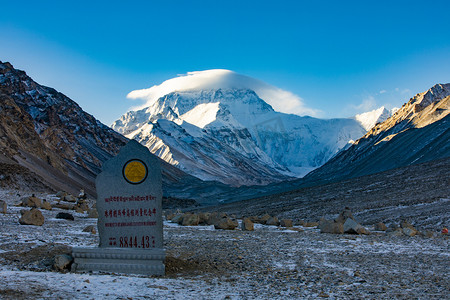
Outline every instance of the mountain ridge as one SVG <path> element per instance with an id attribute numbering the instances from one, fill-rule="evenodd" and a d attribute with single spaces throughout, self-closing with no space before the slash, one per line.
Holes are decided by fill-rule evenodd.
<path id="1" fill-rule="evenodd" d="M 233 185 L 260 185 L 287 180 L 291 177 L 300 177 L 322 164 L 341 149 L 351 140 L 359 138 L 366 132 L 357 121 L 350 118 L 325 120 L 277 112 L 266 102 L 259 97 L 255 91 L 247 89 L 221 89 L 193 91 L 176 91 L 159 98 L 149 106 L 140 110 L 128 112 L 110 126 L 115 130 L 146 145 L 152 152 L 183 170 L 204 180 L 216 180 Z M 167 131 L 162 133 L 161 128 L 168 125 L 167 121 L 171 122 L 172 131 L 178 133 L 176 143 Z M 216 173 L 218 166 L 223 171 L 223 175 Z M 239 162 L 235 163 L 231 157 L 239 158 Z M 200 156 L 204 161 L 197 162 Z"/>

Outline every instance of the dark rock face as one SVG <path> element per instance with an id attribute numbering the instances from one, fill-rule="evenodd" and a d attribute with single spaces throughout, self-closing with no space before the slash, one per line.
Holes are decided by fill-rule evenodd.
<path id="1" fill-rule="evenodd" d="M 0 134 L 4 137 L 0 142 L 0 147 L 5 150 L 6 156 L 41 176 L 45 176 L 45 170 L 52 170 L 54 174 L 63 175 L 67 181 L 79 188 L 85 187 L 90 194 L 95 194 L 93 183 L 95 176 L 100 170 L 102 163 L 116 153 L 126 141 L 124 137 L 98 121 L 91 115 L 86 113 L 73 101 L 64 95 L 51 88 L 40 85 L 35 82 L 23 71 L 14 69 L 11 64 L 0 62 Z M 52 181 L 50 185 L 58 185 Z"/>
<path id="2" fill-rule="evenodd" d="M 69 213 L 61 212 L 56 215 L 57 220 L 58 219 L 64 219 L 73 221 L 74 220 L 74 216 L 71 214 Z"/>

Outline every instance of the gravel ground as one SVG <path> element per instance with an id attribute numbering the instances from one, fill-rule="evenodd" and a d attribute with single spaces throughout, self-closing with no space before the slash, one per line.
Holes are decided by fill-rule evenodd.
<path id="1" fill-rule="evenodd" d="M 75 221 L 59 220 L 53 217 L 62 210 L 42 211 L 47 220 L 42 227 L 21 225 L 17 222 L 21 208 L 10 206 L 6 215 L 0 214 L 0 298 L 11 299 L 44 299 L 48 298 L 75 299 L 290 299 L 327 297 L 331 299 L 448 299 L 450 294 L 450 284 L 447 277 L 450 267 L 449 238 L 436 232 L 434 237 L 398 237 L 379 232 L 366 236 L 322 234 L 316 229 L 296 227 L 303 232 L 270 226 L 257 225 L 254 232 L 214 230 L 211 226 L 183 227 L 166 222 L 164 228 L 165 247 L 167 251 L 166 276 L 160 278 L 115 274 L 87 274 L 59 273 L 52 270 L 52 260 L 55 254 L 69 252 L 71 246 L 97 246 L 98 235 L 81 232 L 85 226 L 95 224 L 95 219 L 88 219 L 85 215 L 74 213 Z M 0 191 L 0 198 L 11 204 L 19 201 L 15 191 Z M 51 201 L 56 198 L 46 195 L 41 195 Z"/>

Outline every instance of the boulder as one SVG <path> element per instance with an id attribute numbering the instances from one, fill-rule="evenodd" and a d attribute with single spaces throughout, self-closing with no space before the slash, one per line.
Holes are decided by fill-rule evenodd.
<path id="1" fill-rule="evenodd" d="M 64 199 L 63 200 L 65 201 L 74 203 L 77 202 L 77 198 L 72 195 L 69 194 L 69 195 L 64 196 Z"/>
<path id="2" fill-rule="evenodd" d="M 31 210 L 27 211 L 20 217 L 19 222 L 20 224 L 25 225 L 29 225 L 42 226 L 44 223 L 45 218 L 42 214 L 39 209 L 33 208 Z"/>
<path id="3" fill-rule="evenodd" d="M 264 215 L 258 218 L 258 223 L 262 224 L 266 224 L 267 220 L 271 219 L 272 217 L 268 214 L 264 214 Z"/>
<path id="4" fill-rule="evenodd" d="M 41 199 L 34 196 L 34 193 L 32 196 L 23 198 L 21 204 L 18 205 L 20 206 L 36 208 L 40 208 L 42 203 L 42 201 Z"/>
<path id="5" fill-rule="evenodd" d="M 403 230 L 403 228 L 408 228 L 414 231 L 417 231 L 415 227 L 406 220 L 403 220 L 400 222 L 400 226 Z"/>
<path id="6" fill-rule="evenodd" d="M 92 208 L 88 210 L 88 216 L 86 217 L 91 218 L 98 218 L 98 213 L 96 208 Z"/>
<path id="7" fill-rule="evenodd" d="M 408 227 L 404 227 L 406 228 L 402 228 L 402 231 L 404 235 L 411 237 L 415 236 L 418 232 L 417 231 L 410 228 Z"/>
<path id="8" fill-rule="evenodd" d="M 365 231 L 364 227 L 363 227 L 351 218 L 347 218 L 344 224 L 343 225 L 344 233 L 357 234 L 361 234 L 365 232 Z"/>
<path id="9" fill-rule="evenodd" d="M 321 231 L 319 232 L 323 233 L 327 233 L 340 234 L 344 233 L 344 228 L 342 223 L 336 222 L 332 220 L 330 220 L 322 219 L 318 226 Z"/>
<path id="10" fill-rule="evenodd" d="M 56 215 L 57 220 L 58 219 L 64 219 L 73 221 L 74 220 L 74 216 L 71 214 L 69 213 L 61 212 Z"/>
<path id="11" fill-rule="evenodd" d="M 199 223 L 199 217 L 197 214 L 187 213 L 183 215 L 182 225 L 185 226 L 197 226 Z"/>
<path id="12" fill-rule="evenodd" d="M 212 214 L 207 212 L 203 212 L 198 214 L 199 218 L 199 224 L 205 225 L 206 224 L 207 224 L 209 219 L 211 215 Z"/>
<path id="13" fill-rule="evenodd" d="M 293 223 L 292 219 L 282 219 L 280 222 L 280 226 L 285 227 L 293 227 Z"/>
<path id="14" fill-rule="evenodd" d="M 62 198 L 67 195 L 67 193 L 62 191 L 58 191 L 55 196 L 59 198 Z"/>
<path id="15" fill-rule="evenodd" d="M 207 221 L 207 225 L 215 225 L 219 223 L 223 218 L 228 218 L 227 214 L 223 212 L 215 212 L 211 213 Z"/>
<path id="16" fill-rule="evenodd" d="M 83 232 L 89 232 L 93 234 L 97 233 L 96 232 L 96 226 L 92 225 L 90 225 L 86 227 L 83 230 Z"/>
<path id="17" fill-rule="evenodd" d="M 386 225 L 382 222 L 378 222 L 380 223 L 376 223 L 374 226 L 374 229 L 377 231 L 386 231 L 388 229 Z"/>
<path id="18" fill-rule="evenodd" d="M 232 220 L 232 219 L 228 217 L 223 217 L 225 218 L 221 218 L 217 223 L 218 224 L 214 224 L 215 229 L 233 230 L 238 226 L 238 222 L 236 220 Z"/>
<path id="19" fill-rule="evenodd" d="M 172 218 L 171 222 L 174 223 L 176 223 L 181 224 L 183 220 L 183 214 L 177 214 L 176 216 Z"/>
<path id="20" fill-rule="evenodd" d="M 8 213 L 7 212 L 7 203 L 5 201 L 1 200 L 0 201 L 0 211 L 4 214 Z"/>
<path id="21" fill-rule="evenodd" d="M 280 224 L 280 223 L 277 217 L 276 216 L 274 217 L 269 218 L 266 222 L 266 225 L 275 226 L 281 225 Z"/>
<path id="22" fill-rule="evenodd" d="M 250 218 L 244 218 L 242 221 L 241 225 L 241 229 L 244 231 L 254 231 L 254 224 L 251 220 Z"/>
<path id="23" fill-rule="evenodd" d="M 53 267 L 58 271 L 60 271 L 69 270 L 71 265 L 73 261 L 73 257 L 70 255 L 66 254 L 63 254 L 55 256 L 54 260 L 54 264 Z"/>
<path id="24" fill-rule="evenodd" d="M 252 216 L 248 217 L 250 220 L 251 221 L 254 223 L 259 223 L 259 219 L 258 216 Z"/>
<path id="25" fill-rule="evenodd" d="M 341 223 L 343 224 L 345 223 L 348 218 L 349 220 L 349 218 L 354 220 L 353 216 L 349 207 L 345 207 L 344 209 L 335 220 L 337 223 Z"/>
<path id="26" fill-rule="evenodd" d="M 42 203 L 41 208 L 47 210 L 52 210 L 52 208 L 51 204 L 44 199 Z"/>

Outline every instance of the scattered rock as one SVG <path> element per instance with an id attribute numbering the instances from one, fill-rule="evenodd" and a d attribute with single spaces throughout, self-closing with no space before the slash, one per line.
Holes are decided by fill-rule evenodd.
<path id="1" fill-rule="evenodd" d="M 380 223 L 376 223 L 374 226 L 374 229 L 377 231 L 386 231 L 388 229 L 386 225 L 382 222 L 378 222 Z"/>
<path id="2" fill-rule="evenodd" d="M 181 224 L 183 220 L 183 215 L 181 214 L 180 214 L 176 215 L 176 216 L 172 218 L 171 222 L 174 223 L 176 223 Z"/>
<path id="3" fill-rule="evenodd" d="M 349 207 L 345 207 L 344 209 L 335 220 L 337 223 L 341 223 L 344 224 L 349 218 L 353 220 L 354 220 L 353 216 Z"/>
<path id="4" fill-rule="evenodd" d="M 74 207 L 74 205 L 70 204 L 58 203 L 53 205 L 55 206 L 53 207 L 62 209 L 67 210 L 72 210 Z"/>
<path id="5" fill-rule="evenodd" d="M 307 222 L 302 226 L 307 227 L 315 227 L 319 226 L 319 222 Z"/>
<path id="6" fill-rule="evenodd" d="M 53 267 L 58 271 L 60 271 L 69 270 L 71 265 L 73 261 L 73 257 L 70 255 L 66 254 L 63 254 L 55 256 L 54 260 L 54 264 Z"/>
<path id="7" fill-rule="evenodd" d="M 276 226 L 280 225 L 280 223 L 277 217 L 272 217 L 268 219 L 265 224 L 268 225 L 272 226 Z"/>
<path id="8" fill-rule="evenodd" d="M 251 221 L 254 223 L 259 223 L 259 218 L 256 216 L 252 216 L 248 217 L 250 220 Z"/>
<path id="9" fill-rule="evenodd" d="M 185 226 L 197 226 L 199 223 L 199 217 L 197 214 L 187 213 L 183 215 L 182 225 Z"/>
<path id="10" fill-rule="evenodd" d="M 42 203 L 41 208 L 47 210 L 52 210 L 52 208 L 51 204 L 44 199 Z"/>
<path id="11" fill-rule="evenodd" d="M 215 225 L 215 226 L 222 220 L 220 219 L 228 218 L 227 214 L 223 212 L 215 212 L 211 213 L 207 221 L 207 224 L 210 225 Z"/>
<path id="12" fill-rule="evenodd" d="M 74 220 L 74 216 L 72 214 L 63 212 L 61 212 L 56 215 L 57 220 L 58 219 L 62 219 L 71 220 L 73 221 Z"/>
<path id="13" fill-rule="evenodd" d="M 404 235 L 411 237 L 412 237 L 419 233 L 418 232 L 415 227 L 406 220 L 402 220 L 400 224 L 401 230 Z"/>
<path id="14" fill-rule="evenodd" d="M 404 235 L 402 229 L 403 228 L 397 228 L 394 230 L 389 232 L 388 234 L 391 236 L 398 236 L 396 237 L 402 236 Z"/>
<path id="15" fill-rule="evenodd" d="M 67 194 L 68 196 L 68 193 L 62 191 L 58 191 L 55 196 L 60 198 L 64 198 Z"/>
<path id="16" fill-rule="evenodd" d="M 69 194 L 69 195 L 64 196 L 64 199 L 63 200 L 65 201 L 74 203 L 77 202 L 77 198 L 72 195 Z"/>
<path id="17" fill-rule="evenodd" d="M 348 217 L 343 225 L 344 233 L 357 234 L 368 234 L 368 232 L 364 227 L 357 223 L 354 219 Z"/>
<path id="18" fill-rule="evenodd" d="M 76 206 L 75 208 L 74 206 L 75 212 L 80 213 L 84 213 L 84 210 L 80 207 Z"/>
<path id="19" fill-rule="evenodd" d="M 266 214 L 258 218 L 258 223 L 262 224 L 266 224 L 267 220 L 271 219 L 271 216 L 268 214 Z"/>
<path id="20" fill-rule="evenodd" d="M 92 225 L 90 225 L 86 227 L 83 230 L 83 232 L 89 232 L 93 234 L 97 233 L 96 232 L 96 226 Z"/>
<path id="21" fill-rule="evenodd" d="M 34 193 L 32 196 L 28 197 L 22 198 L 21 202 L 18 206 L 30 207 L 35 208 L 40 208 L 42 204 L 42 200 L 41 199 L 34 196 Z"/>
<path id="22" fill-rule="evenodd" d="M 251 220 L 250 218 L 245 218 L 242 220 L 241 229 L 244 231 L 254 231 L 254 224 Z"/>
<path id="23" fill-rule="evenodd" d="M 205 212 L 201 212 L 203 213 L 199 213 L 199 224 L 205 225 L 206 224 L 207 224 L 209 219 L 211 215 L 211 213 Z"/>
<path id="24" fill-rule="evenodd" d="M 216 224 L 214 224 L 215 229 L 233 230 L 238 226 L 238 222 L 236 220 L 232 220 L 232 219 L 228 217 L 223 217 L 225 218 L 221 218 L 220 221 Z"/>
<path id="25" fill-rule="evenodd" d="M 319 232 L 323 233 L 327 233 L 340 234 L 344 233 L 344 228 L 342 223 L 337 222 L 330 220 L 322 219 L 318 226 L 321 231 Z"/>
<path id="26" fill-rule="evenodd" d="M 39 209 L 33 208 L 31 210 L 27 211 L 23 214 L 19 220 L 19 223 L 23 225 L 29 225 L 42 226 L 44 223 L 45 218 L 42 214 Z"/>
<path id="27" fill-rule="evenodd" d="M 293 227 L 293 223 L 292 219 L 282 219 L 280 222 L 280 226 L 285 227 Z"/>
<path id="28" fill-rule="evenodd" d="M 86 217 L 91 218 L 98 218 L 98 213 L 96 208 L 92 208 L 88 210 L 88 216 Z"/>
<path id="29" fill-rule="evenodd" d="M 411 237 L 415 236 L 417 233 L 417 231 L 412 229 L 408 227 L 404 227 L 406 228 L 402 228 L 402 231 L 404 235 Z"/>
<path id="30" fill-rule="evenodd" d="M 5 201 L 1 200 L 0 201 L 0 211 L 4 214 L 8 213 L 7 212 L 7 203 Z"/>
<path id="31" fill-rule="evenodd" d="M 294 222 L 294 225 L 298 225 L 303 226 L 307 223 L 303 220 L 301 219 L 297 220 Z"/>

